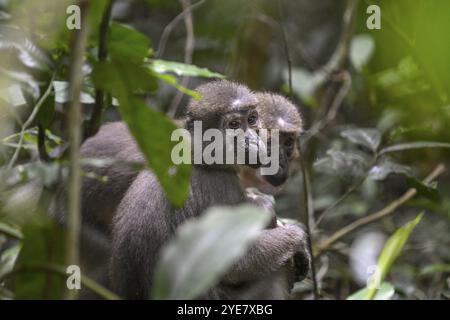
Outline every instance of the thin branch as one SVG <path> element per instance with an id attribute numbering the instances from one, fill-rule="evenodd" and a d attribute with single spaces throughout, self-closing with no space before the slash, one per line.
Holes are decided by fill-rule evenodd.
<path id="1" fill-rule="evenodd" d="M 156 54 L 156 58 L 161 58 L 163 56 L 165 49 L 169 36 L 173 29 L 184 17 L 187 13 L 188 11 L 191 13 L 196 9 L 206 2 L 206 0 L 200 0 L 194 4 L 184 10 L 179 14 L 165 27 L 161 36 Z"/>
<path id="2" fill-rule="evenodd" d="M 298 146 L 300 155 L 300 163 L 302 171 L 303 180 L 303 198 L 305 210 L 306 224 L 306 231 L 308 236 L 307 241 L 308 250 L 310 254 L 311 258 L 311 275 L 313 286 L 313 292 L 314 300 L 318 300 L 320 296 L 316 272 L 315 263 L 313 255 L 312 240 L 312 232 L 311 232 L 313 221 L 314 212 L 312 204 L 313 203 L 312 199 L 310 179 L 308 170 L 307 170 L 303 155 L 301 148 L 300 142 L 299 140 Z"/>
<path id="3" fill-rule="evenodd" d="M 22 266 L 15 269 L 5 274 L 0 278 L 0 282 L 6 279 L 14 276 L 21 273 L 34 272 L 39 273 L 43 273 L 54 274 L 60 276 L 65 279 L 67 278 L 67 274 L 65 269 L 61 266 L 53 265 L 33 265 L 29 266 Z M 103 286 L 90 278 L 86 276 L 81 275 L 81 284 L 94 293 L 103 298 L 109 300 L 120 300 L 120 297 Z"/>
<path id="4" fill-rule="evenodd" d="M 346 192 L 322 212 L 320 216 L 316 219 L 316 222 L 315 227 L 317 228 L 320 223 L 323 219 L 325 217 L 333 210 L 343 201 L 355 191 L 362 185 L 369 175 L 371 169 L 375 164 L 379 156 L 375 155 L 372 161 L 371 161 L 367 171 L 358 181 L 348 188 Z"/>
<path id="5" fill-rule="evenodd" d="M 190 0 L 180 0 L 183 10 L 184 14 L 184 18 L 186 30 L 186 40 L 184 58 L 184 63 L 191 64 L 193 60 L 193 53 L 195 45 L 195 39 L 193 23 L 192 12 L 191 8 L 192 6 Z M 173 118 L 174 118 L 177 112 L 180 103 L 183 97 L 183 93 L 177 90 L 177 92 L 172 102 L 168 111 L 168 115 Z M 183 75 L 180 85 L 186 88 L 189 84 L 189 77 Z"/>
<path id="6" fill-rule="evenodd" d="M 337 94 L 335 96 L 327 113 L 325 117 L 316 122 L 308 131 L 304 136 L 303 143 L 306 144 L 310 139 L 316 135 L 321 131 L 328 126 L 328 124 L 334 120 L 337 115 L 340 108 L 343 104 L 344 100 L 351 88 L 351 77 L 349 72 L 345 70 L 340 73 L 341 77 L 338 77 L 343 83 Z"/>
<path id="7" fill-rule="evenodd" d="M 287 38 L 286 35 L 284 28 L 283 23 L 284 16 L 283 11 L 281 0 L 278 0 L 279 20 L 278 22 L 282 37 L 283 44 L 285 53 L 288 70 L 288 76 L 289 96 L 293 96 L 292 75 L 292 62 L 289 51 Z"/>
<path id="8" fill-rule="evenodd" d="M 361 218 L 346 226 L 336 232 L 322 243 L 317 248 L 314 254 L 315 258 L 319 257 L 320 255 L 331 248 L 331 246 L 339 240 L 362 227 L 373 222 L 378 221 L 396 212 L 397 209 L 411 199 L 417 194 L 417 190 L 414 188 L 410 188 L 399 198 L 393 201 L 384 208 L 376 212 L 365 217 Z M 443 164 L 439 164 L 423 181 L 424 184 L 429 184 L 436 179 L 445 172 L 445 167 Z"/>
<path id="9" fill-rule="evenodd" d="M 108 55 L 107 45 L 108 41 L 110 20 L 111 20 L 111 14 L 114 0 L 109 0 L 101 21 L 99 32 L 98 57 L 98 61 L 101 62 L 106 60 Z M 91 136 L 96 134 L 100 126 L 103 113 L 105 108 L 105 104 L 106 96 L 104 91 L 100 89 L 96 89 L 95 98 L 95 102 L 91 117 L 86 130 L 85 139 Z"/>
<path id="10" fill-rule="evenodd" d="M 300 165 L 302 173 L 303 189 L 304 200 L 305 216 L 307 239 L 308 250 L 311 257 L 313 257 L 312 246 L 311 221 L 312 214 L 310 214 L 312 208 L 311 204 L 312 194 L 311 196 L 309 177 L 306 167 L 304 156 L 301 149 L 301 144 L 298 140 L 298 146 L 300 155 Z M 279 26 L 281 31 L 288 68 L 289 86 L 289 95 L 291 96 L 293 92 L 292 87 L 292 65 L 287 40 L 282 22 L 283 20 L 283 12 L 282 7 L 281 0 L 278 0 L 279 18 Z M 319 299 L 319 294 L 315 267 L 315 263 L 313 258 L 311 258 L 311 274 L 313 285 L 313 294 L 315 300 Z"/>
<path id="11" fill-rule="evenodd" d="M 36 104 L 32 112 L 26 121 L 22 126 L 20 133 L 19 141 L 15 151 L 9 163 L 7 168 L 10 169 L 14 166 L 18 158 L 21 149 L 22 149 L 24 137 L 25 132 L 33 122 L 38 114 L 42 106 L 52 91 L 54 75 L 53 75 L 48 86 L 46 90 Z"/>
<path id="12" fill-rule="evenodd" d="M 69 128 L 70 156 L 69 154 L 70 164 L 68 194 L 68 210 L 67 229 L 65 242 L 66 248 L 66 257 L 65 262 L 67 266 L 72 265 L 79 265 L 79 237 L 81 225 L 80 208 L 81 171 L 80 160 L 80 146 L 82 134 L 81 124 L 82 114 L 80 96 L 83 83 L 83 76 L 82 69 L 88 33 L 87 13 L 89 6 L 89 1 L 80 1 L 80 6 L 82 14 L 82 24 L 80 29 L 75 31 L 72 46 L 72 53 L 70 69 L 70 82 L 69 95 L 71 103 L 69 110 L 68 124 Z M 79 293 L 75 290 L 68 290 L 66 296 L 69 299 L 76 299 Z"/>

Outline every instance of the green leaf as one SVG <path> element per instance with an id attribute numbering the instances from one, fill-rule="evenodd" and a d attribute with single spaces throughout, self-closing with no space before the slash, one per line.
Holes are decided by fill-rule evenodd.
<path id="1" fill-rule="evenodd" d="M 387 241 L 382 251 L 378 260 L 378 271 L 379 277 L 376 279 L 377 281 L 373 287 L 368 290 L 367 294 L 367 298 L 370 300 L 374 298 L 376 294 L 377 290 L 377 285 L 383 281 L 390 270 L 393 264 L 401 252 L 412 231 L 415 227 L 421 220 L 423 216 L 423 212 L 416 217 L 416 218 L 397 230 Z"/>
<path id="2" fill-rule="evenodd" d="M 434 202 L 438 202 L 440 200 L 440 196 L 438 191 L 437 189 L 425 184 L 421 181 L 413 177 L 407 177 L 407 182 L 409 186 L 416 189 L 419 194 L 425 197 Z"/>
<path id="3" fill-rule="evenodd" d="M 381 134 L 379 130 L 375 129 L 349 129 L 341 132 L 341 136 L 345 138 L 356 144 L 364 146 L 375 152 L 377 150 L 381 140 Z"/>
<path id="4" fill-rule="evenodd" d="M 249 246 L 268 222 L 270 217 L 258 208 L 246 205 L 236 207 L 217 207 L 209 209 L 203 216 L 196 220 L 191 220 L 182 225 L 177 231 L 176 236 L 164 248 L 155 275 L 155 283 L 152 296 L 157 299 L 191 299 L 196 298 L 216 284 L 232 265 L 245 253 Z"/>
<path id="5" fill-rule="evenodd" d="M 44 213 L 35 213 L 25 224 L 22 229 L 24 237 L 22 249 L 16 264 L 19 269 L 32 265 L 42 264 L 43 265 L 58 264 L 62 265 L 64 257 L 64 239 L 62 230 L 56 225 L 57 224 Z M 65 286 L 65 279 L 51 273 L 40 273 L 24 271 L 16 274 L 12 279 L 17 299 L 61 299 Z"/>
<path id="6" fill-rule="evenodd" d="M 160 74 L 165 73 L 173 73 L 179 76 L 203 77 L 206 78 L 216 78 L 223 79 L 226 77 L 218 72 L 213 72 L 205 68 L 198 67 L 194 65 L 177 62 L 162 60 L 155 59 L 149 64 L 149 68 L 155 72 Z"/>
<path id="7" fill-rule="evenodd" d="M 181 92 L 197 100 L 201 100 L 201 95 L 197 92 L 193 90 L 191 90 L 185 87 L 178 84 L 177 79 L 173 76 L 169 74 L 164 74 L 154 73 L 155 77 L 174 87 Z"/>
<path id="8" fill-rule="evenodd" d="M 21 243 L 17 243 L 0 253 L 0 279 L 4 276 L 9 273 L 13 270 L 22 246 Z"/>
<path id="9" fill-rule="evenodd" d="M 357 70 L 361 70 L 368 62 L 372 56 L 375 48 L 375 43 L 373 39 L 370 35 L 366 34 L 361 34 L 353 37 L 351 42 L 350 53 L 350 59 L 353 65 Z"/>
<path id="10" fill-rule="evenodd" d="M 410 143 L 404 143 L 391 146 L 384 148 L 380 150 L 379 154 L 383 154 L 388 153 L 401 151 L 408 150 L 424 148 L 450 148 L 450 143 L 438 142 L 414 142 Z"/>
<path id="11" fill-rule="evenodd" d="M 117 22 L 112 22 L 110 29 L 110 33 L 108 41 L 108 51 L 110 56 L 114 59 L 121 59 L 136 63 L 141 63 L 149 55 L 151 43 L 147 36 L 131 27 Z"/>
<path id="12" fill-rule="evenodd" d="M 374 300 L 390 300 L 393 296 L 395 294 L 395 290 L 391 283 L 385 282 L 383 282 L 380 286 L 380 288 L 376 293 Z M 348 296 L 346 300 L 366 300 L 368 295 L 369 289 L 367 288 L 362 288 L 356 292 L 349 296 Z"/>
<path id="13" fill-rule="evenodd" d="M 117 98 L 119 102 L 119 110 L 123 119 L 127 124 L 138 145 L 145 156 L 149 166 L 157 176 L 169 199 L 174 206 L 179 207 L 183 205 L 189 194 L 191 166 L 186 164 L 175 165 L 171 158 L 172 149 L 178 143 L 171 140 L 171 134 L 177 128 L 175 124 L 163 114 L 152 109 L 141 99 L 133 95 L 136 90 L 145 89 L 152 77 L 144 68 L 134 67 L 130 68 L 131 64 L 127 64 L 120 61 L 98 63 L 94 68 L 92 78 L 95 84 Z"/>

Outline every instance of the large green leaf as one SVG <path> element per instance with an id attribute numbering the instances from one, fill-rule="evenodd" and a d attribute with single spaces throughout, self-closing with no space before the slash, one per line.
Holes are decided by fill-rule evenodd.
<path id="1" fill-rule="evenodd" d="M 205 68 L 198 67 L 194 65 L 177 62 L 162 60 L 158 60 L 156 59 L 151 61 L 149 65 L 150 69 L 158 73 L 173 73 L 179 76 L 186 76 L 199 77 L 224 79 L 226 77 L 219 73 L 211 71 Z"/>
<path id="2" fill-rule="evenodd" d="M 416 217 L 416 218 L 397 230 L 387 241 L 382 251 L 378 260 L 378 268 L 379 276 L 376 280 L 376 284 L 371 288 L 368 289 L 367 294 L 367 299 L 373 299 L 377 292 L 377 282 L 379 284 L 383 281 L 390 270 L 394 262 L 399 255 L 403 248 L 411 233 L 415 227 L 421 220 L 423 216 L 423 212 Z"/>
<path id="3" fill-rule="evenodd" d="M 115 22 L 113 22 L 110 28 L 110 32 L 108 46 L 109 55 L 113 58 L 120 59 L 125 59 L 131 62 L 139 63 L 143 61 L 143 59 L 149 56 L 151 43 L 148 37 L 144 34 L 126 25 Z"/>
<path id="4" fill-rule="evenodd" d="M 156 270 L 153 297 L 157 299 L 194 299 L 216 284 L 225 273 L 245 252 L 250 244 L 258 235 L 261 229 L 267 224 L 270 217 L 259 209 L 248 205 L 238 207 L 218 207 L 210 209 L 199 219 L 190 221 L 180 227 L 174 239 L 167 244 L 163 250 L 162 257 Z"/>
<path id="5" fill-rule="evenodd" d="M 119 111 L 146 158 L 151 169 L 155 172 L 169 199 L 175 206 L 180 207 L 188 197 L 189 191 L 191 166 L 187 164 L 175 165 L 171 158 L 172 149 L 178 143 L 171 140 L 171 134 L 177 128 L 175 124 L 163 114 L 152 109 L 140 98 L 134 95 L 135 91 L 144 90 L 154 78 L 142 67 L 119 61 L 114 60 L 95 65 L 92 77 L 94 82 L 98 87 L 107 91 L 119 101 Z"/>

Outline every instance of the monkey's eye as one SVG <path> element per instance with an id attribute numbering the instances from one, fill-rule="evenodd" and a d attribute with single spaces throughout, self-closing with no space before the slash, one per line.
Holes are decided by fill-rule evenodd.
<path id="1" fill-rule="evenodd" d="M 284 141 L 284 145 L 287 147 L 293 147 L 293 146 L 295 142 L 294 138 L 290 137 L 289 137 Z"/>
<path id="2" fill-rule="evenodd" d="M 258 115 L 255 113 L 253 114 L 251 114 L 248 118 L 248 124 L 253 125 L 255 125 L 256 124 L 258 119 Z"/>
<path id="3" fill-rule="evenodd" d="M 238 129 L 242 126 L 241 125 L 240 121 L 236 120 L 230 120 L 232 121 L 228 122 L 228 127 L 231 129 Z"/>

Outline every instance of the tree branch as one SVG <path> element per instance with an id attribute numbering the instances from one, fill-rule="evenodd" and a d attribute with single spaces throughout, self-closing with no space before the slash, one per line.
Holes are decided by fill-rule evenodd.
<path id="1" fill-rule="evenodd" d="M 331 236 L 318 246 L 314 253 L 315 258 L 319 257 L 322 253 L 330 249 L 333 244 L 344 237 L 364 226 L 371 223 L 382 219 L 394 213 L 401 206 L 411 199 L 417 194 L 417 190 L 415 188 L 411 188 L 399 198 L 393 201 L 381 210 L 369 215 L 359 219 L 337 231 Z M 430 183 L 446 171 L 444 164 L 439 164 L 423 181 L 423 183 L 428 184 Z"/>
<path id="2" fill-rule="evenodd" d="M 308 249 L 310 256 L 313 257 L 312 244 L 311 223 L 312 212 L 313 212 L 311 204 L 312 196 L 311 194 L 309 177 L 306 166 L 304 157 L 301 148 L 300 138 L 297 145 L 299 150 L 300 156 L 300 165 L 302 173 L 304 207 L 305 209 L 305 220 L 307 237 L 307 241 Z M 283 20 L 283 10 L 281 0 L 278 0 L 279 18 L 279 25 L 281 32 L 283 41 L 287 64 L 288 70 L 288 76 L 289 94 L 291 97 L 293 92 L 292 87 L 292 64 L 290 56 L 289 51 L 287 40 L 282 22 Z M 311 260 L 311 276 L 313 284 L 313 294 L 315 300 L 319 299 L 319 293 L 314 260 L 313 258 Z"/>

